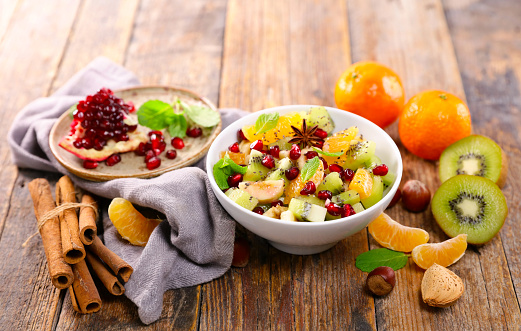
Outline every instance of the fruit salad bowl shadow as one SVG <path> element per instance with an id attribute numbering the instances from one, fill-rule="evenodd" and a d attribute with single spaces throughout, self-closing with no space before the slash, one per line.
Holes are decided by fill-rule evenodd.
<path id="1" fill-rule="evenodd" d="M 335 125 L 335 132 L 343 130 L 352 126 L 357 126 L 365 139 L 376 142 L 376 154 L 396 175 L 396 180 L 384 192 L 383 198 L 370 208 L 349 217 L 321 222 L 293 222 L 276 219 L 254 213 L 238 205 L 228 198 L 218 186 L 212 172 L 213 166 L 220 158 L 220 152 L 225 150 L 236 141 L 236 132 L 244 126 L 254 124 L 258 116 L 263 113 L 277 112 L 281 115 L 291 112 L 298 112 L 310 109 L 311 105 L 292 105 L 266 109 L 246 116 L 233 123 L 220 133 L 211 146 L 207 155 L 206 166 L 211 186 L 217 198 L 226 211 L 240 224 L 253 233 L 267 240 L 274 247 L 289 254 L 306 255 L 320 253 L 332 247 L 340 241 L 364 229 L 368 224 L 382 213 L 390 203 L 400 184 L 403 169 L 401 156 L 398 148 L 390 136 L 383 130 L 373 123 L 357 115 L 338 109 L 326 107 Z"/>

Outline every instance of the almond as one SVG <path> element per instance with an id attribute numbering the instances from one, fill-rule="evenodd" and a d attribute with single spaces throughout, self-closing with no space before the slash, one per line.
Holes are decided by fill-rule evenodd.
<path id="1" fill-rule="evenodd" d="M 421 285 L 421 289 L 423 301 L 430 306 L 437 307 L 447 307 L 453 304 L 462 296 L 464 289 L 464 285 L 460 277 L 448 269 L 437 264 L 434 264 L 426 270 Z"/>

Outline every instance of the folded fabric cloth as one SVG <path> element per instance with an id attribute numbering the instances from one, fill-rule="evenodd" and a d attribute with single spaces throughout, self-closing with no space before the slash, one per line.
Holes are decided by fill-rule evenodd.
<path id="1" fill-rule="evenodd" d="M 235 223 L 218 202 L 212 191 L 204 167 L 204 158 L 194 166 L 172 171 L 151 179 L 119 179 L 101 183 L 86 181 L 70 173 L 58 163 L 51 153 L 48 140 L 50 131 L 57 118 L 71 106 L 89 94 L 93 94 L 102 87 L 117 89 L 140 85 L 134 74 L 105 58 L 97 58 L 50 97 L 38 99 L 27 106 L 16 117 L 8 135 L 8 141 L 11 149 L 13 162 L 20 167 L 57 172 L 68 175 L 77 186 L 100 196 L 108 198 L 122 197 L 138 205 L 152 208 L 166 215 L 167 220 L 162 222 L 153 232 L 146 247 L 133 246 L 120 238 L 105 211 L 103 213 L 104 243 L 134 268 L 134 273 L 125 285 L 125 295 L 137 305 L 140 319 L 146 325 L 159 319 L 162 309 L 163 295 L 166 290 L 195 285 L 210 281 L 224 274 L 230 268 L 233 252 Z M 221 109 L 223 128 L 246 113 L 234 109 Z"/>

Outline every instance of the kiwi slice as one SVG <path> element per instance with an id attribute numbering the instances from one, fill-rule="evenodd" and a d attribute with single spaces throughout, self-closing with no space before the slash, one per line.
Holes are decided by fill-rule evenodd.
<path id="1" fill-rule="evenodd" d="M 475 175 L 487 178 L 491 180 L 501 187 L 505 184 L 508 168 L 506 156 L 499 145 L 489 138 L 479 135 L 471 135 L 460 140 L 452 144 L 443 151 L 440 158 L 439 174 L 441 182 L 444 182 L 451 177 L 462 174 Z"/>
<path id="2" fill-rule="evenodd" d="M 434 217 L 438 224 L 447 235 L 451 237 L 455 237 L 460 234 L 465 233 L 468 235 L 467 242 L 473 244 L 482 244 L 491 240 L 499 231 L 503 225 L 508 213 L 508 209 L 505 197 L 497 185 L 492 181 L 486 178 L 472 175 L 456 175 L 443 183 L 435 193 L 431 202 L 431 206 Z"/>

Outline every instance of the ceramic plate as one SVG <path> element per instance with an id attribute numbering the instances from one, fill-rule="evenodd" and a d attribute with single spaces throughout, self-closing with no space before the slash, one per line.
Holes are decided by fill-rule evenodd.
<path id="1" fill-rule="evenodd" d="M 204 156 L 221 130 L 222 121 L 208 134 L 197 138 L 184 137 L 185 147 L 181 150 L 177 150 L 177 157 L 173 160 L 167 159 L 164 151 L 160 156 L 161 160 L 161 166 L 153 170 L 147 170 L 143 156 L 138 156 L 133 152 L 121 153 L 121 162 L 111 167 L 100 161 L 97 169 L 85 169 L 82 165 L 82 160 L 58 145 L 63 136 L 68 134 L 72 120 L 66 112 L 57 121 L 51 130 L 49 140 L 51 151 L 60 164 L 72 173 L 82 178 L 94 181 L 105 181 L 120 178 L 147 178 L 154 177 L 166 172 L 194 164 Z M 137 110 L 145 101 L 157 99 L 171 104 L 178 98 L 189 104 L 205 105 L 217 112 L 216 107 L 208 100 L 191 91 L 179 88 L 160 86 L 143 86 L 115 91 L 115 95 L 127 102 L 132 100 Z M 173 149 L 167 132 L 164 139 L 167 144 L 166 150 Z M 148 132 L 149 128 L 139 127 L 138 129 Z M 134 112 L 131 116 L 137 116 Z"/>

